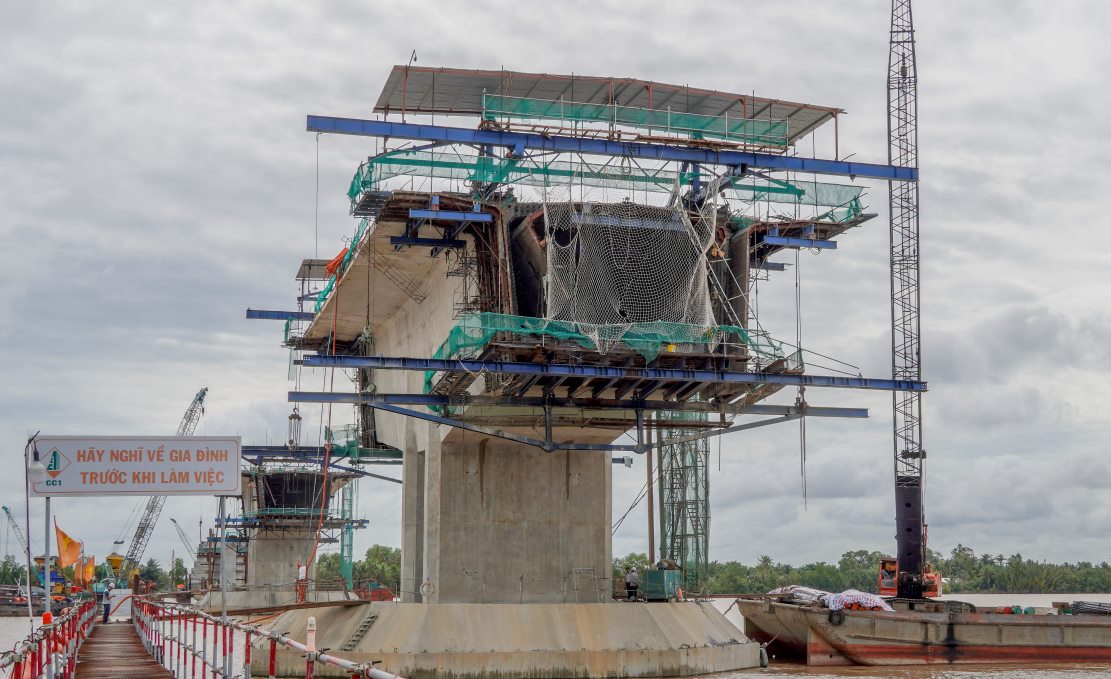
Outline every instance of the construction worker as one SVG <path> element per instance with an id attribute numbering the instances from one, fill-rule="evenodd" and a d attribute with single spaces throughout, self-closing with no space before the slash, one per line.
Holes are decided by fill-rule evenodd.
<path id="1" fill-rule="evenodd" d="M 637 571 L 635 568 L 627 567 L 626 570 L 625 581 L 627 596 L 629 600 L 635 601 L 637 598 L 637 594 L 639 586 L 639 576 Z"/>
<path id="2" fill-rule="evenodd" d="M 103 618 L 102 623 L 106 625 L 109 621 L 109 615 L 114 597 L 112 596 L 113 590 L 109 588 L 104 592 L 103 601 Z"/>
<path id="3" fill-rule="evenodd" d="M 304 602 L 306 598 L 308 574 L 307 565 L 298 560 L 296 563 L 297 575 L 295 586 L 296 595 L 298 603 Z"/>

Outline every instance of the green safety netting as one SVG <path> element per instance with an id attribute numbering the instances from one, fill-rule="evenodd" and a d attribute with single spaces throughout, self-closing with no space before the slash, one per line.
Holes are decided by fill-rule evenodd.
<path id="1" fill-rule="evenodd" d="M 361 447 L 356 437 L 359 429 L 354 425 L 342 425 L 335 428 L 325 427 L 325 437 L 327 442 L 331 444 L 331 457 L 346 458 L 355 462 L 364 459 L 385 457 L 390 458 L 400 459 L 402 453 L 395 449 L 370 449 Z"/>
<path id="2" fill-rule="evenodd" d="M 679 186 L 691 186 L 695 177 L 694 172 L 679 172 L 662 168 L 642 168 L 616 158 L 607 163 L 595 163 L 531 159 L 508 159 L 449 150 L 424 151 L 398 150 L 379 155 L 359 166 L 349 186 L 348 195 L 354 206 L 365 191 L 380 190 L 382 181 L 401 176 L 428 177 L 485 183 L 500 183 L 536 186 L 558 186 L 579 185 L 628 190 L 644 190 L 667 193 Z M 788 182 L 776 179 L 746 178 L 731 185 L 728 190 L 735 196 L 747 201 L 759 201 L 829 208 L 844 208 L 858 200 L 865 187 L 810 181 Z"/>
<path id="3" fill-rule="evenodd" d="M 665 134 L 686 134 L 696 138 L 709 137 L 764 146 L 787 147 L 788 124 L 786 120 L 752 119 L 734 115 L 711 116 L 671 111 L 667 109 L 649 109 L 610 104 L 598 104 L 483 94 L 483 119 L 512 118 L 528 120 L 557 120 L 566 122 L 604 123 L 632 127 Z"/>
<path id="4" fill-rule="evenodd" d="M 368 218 L 363 218 L 358 224 L 349 246 L 336 273 L 329 277 L 324 288 L 317 296 L 313 311 L 318 313 L 334 289 L 338 278 L 342 278 L 354 257 L 359 245 L 371 224 Z"/>
<path id="5" fill-rule="evenodd" d="M 325 436 L 326 442 L 330 444 L 330 454 L 334 457 L 339 457 L 358 458 L 360 455 L 360 448 L 357 440 L 354 439 L 355 427 L 350 425 L 334 428 L 325 426 Z M 337 442 L 337 437 L 346 440 L 342 443 Z"/>
<path id="6" fill-rule="evenodd" d="M 724 341 L 741 342 L 748 346 L 754 354 L 768 358 L 784 358 L 783 346 L 764 332 L 728 325 L 704 326 L 667 322 L 653 322 L 622 325 L 607 325 L 572 322 L 485 312 L 477 312 L 464 315 L 434 355 L 435 359 L 451 359 L 473 357 L 499 333 L 524 336 L 541 337 L 571 341 L 585 348 L 605 352 L 621 343 L 641 355 L 647 361 L 652 361 L 661 353 L 681 346 L 701 344 L 711 348 Z M 431 391 L 435 370 L 425 373 L 425 393 Z M 730 339 L 731 334 L 740 340 Z"/>

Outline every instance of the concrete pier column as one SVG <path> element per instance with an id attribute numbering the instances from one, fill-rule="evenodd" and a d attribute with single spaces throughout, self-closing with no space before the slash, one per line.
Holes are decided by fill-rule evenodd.
<path id="1" fill-rule="evenodd" d="M 600 452 L 545 452 L 534 447 L 479 435 L 458 436 L 454 433 L 440 445 L 430 445 L 426 461 L 424 563 L 425 580 L 431 584 L 432 594 L 424 600 L 435 603 L 602 602 L 610 599 L 612 590 L 611 557 L 610 455 Z"/>
<path id="2" fill-rule="evenodd" d="M 417 447 L 413 419 L 406 422 L 406 431 L 402 471 L 403 484 L 402 489 L 402 530 L 400 592 L 397 593 L 403 602 L 414 603 L 421 601 L 420 590 L 424 572 L 425 478 L 425 451 Z"/>
<path id="3" fill-rule="evenodd" d="M 423 561 L 423 577 L 420 584 L 421 600 L 427 603 L 437 603 L 441 602 L 439 586 L 435 574 L 440 570 L 441 556 L 442 466 L 442 446 L 435 430 L 436 425 L 428 424 L 430 435 L 425 457 L 424 476 L 424 515 L 423 534 L 424 543 L 422 551 Z"/>

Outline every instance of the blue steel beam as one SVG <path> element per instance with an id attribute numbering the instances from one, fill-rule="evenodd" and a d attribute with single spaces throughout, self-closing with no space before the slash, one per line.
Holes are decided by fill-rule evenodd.
<path id="1" fill-rule="evenodd" d="M 454 225 L 449 229 L 445 229 L 443 233 L 443 240 L 448 241 L 456 240 L 466 227 L 470 225 L 470 222 L 463 221 Z M 430 257 L 436 257 L 440 252 L 442 248 L 440 247 L 433 247 L 430 253 Z"/>
<path id="2" fill-rule="evenodd" d="M 462 421 L 397 406 L 382 404 L 378 404 L 375 408 L 396 414 L 411 417 L 487 435 L 505 439 L 536 447 L 549 452 L 558 450 L 603 451 L 630 451 L 639 452 L 636 444 L 623 445 L 605 444 L 557 443 L 511 433 L 498 429 L 476 425 Z"/>
<path id="3" fill-rule="evenodd" d="M 302 448 L 294 449 L 292 455 L 290 449 L 284 446 L 242 446 L 242 456 L 256 460 L 282 458 L 287 459 L 292 458 L 318 462 L 324 455 L 324 448 Z M 397 483 L 402 483 L 398 479 L 376 475 L 357 468 L 342 466 L 332 463 L 331 467 L 344 471 L 372 477 Z M 373 459 L 369 460 L 364 459 L 357 462 L 361 464 L 403 465 L 403 461 L 399 459 L 377 460 Z M 616 465 L 622 465 L 626 462 L 624 457 L 612 457 L 611 462 Z"/>
<path id="4" fill-rule="evenodd" d="M 798 406 L 752 405 L 746 407 L 697 401 L 693 402 L 572 398 L 522 397 L 506 398 L 475 396 L 467 399 L 467 405 L 479 407 L 488 406 L 529 408 L 556 407 L 571 407 L 585 409 L 643 410 L 650 411 L 689 411 L 735 415 L 789 415 L 802 413 Z M 378 404 L 405 405 L 415 405 L 429 407 L 442 407 L 456 405 L 448 396 L 433 394 L 362 393 L 348 392 L 318 392 L 290 391 L 287 400 L 293 403 L 357 404 L 373 407 Z M 804 409 L 806 416 L 848 418 L 867 418 L 869 414 L 867 408 L 851 408 L 807 406 Z"/>
<path id="5" fill-rule="evenodd" d="M 799 414 L 791 414 L 706 431 L 686 437 L 657 441 L 651 445 L 639 443 L 621 444 L 599 444 L 563 443 L 542 440 L 510 433 L 503 430 L 475 425 L 462 421 L 391 405 L 377 405 L 376 408 L 397 414 L 416 418 L 509 440 L 536 447 L 549 452 L 561 450 L 596 451 L 630 451 L 640 454 L 652 448 L 658 448 L 671 443 L 677 443 L 796 420 L 803 416 Z"/>
<path id="6" fill-rule="evenodd" d="M 819 240 L 807 238 L 797 238 L 778 236 L 766 235 L 761 238 L 760 242 L 771 245 L 775 245 L 792 248 L 836 249 L 837 245 L 836 241 L 828 240 Z"/>
<path id="7" fill-rule="evenodd" d="M 693 147 L 639 142 L 623 142 L 601 139 L 453 127 L 308 115 L 307 130 L 313 132 L 420 140 L 450 144 L 486 145 L 562 153 L 575 153 L 693 163 L 731 167 L 744 165 L 751 169 L 790 171 L 897 181 L 918 181 L 918 168 L 764 154 L 733 150 L 716 150 Z"/>
<path id="8" fill-rule="evenodd" d="M 290 311 L 258 310 L 247 308 L 246 313 L 246 319 L 261 320 L 273 320 L 284 321 L 291 318 L 297 320 L 310 321 L 314 319 L 314 314 L 310 312 Z"/>
<path id="9" fill-rule="evenodd" d="M 673 445 L 701 439 L 765 426 L 780 423 L 797 420 L 804 416 L 798 414 L 788 414 L 780 417 L 772 418 L 725 427 L 680 437 L 674 437 L 660 440 L 654 445 L 661 448 L 668 445 Z"/>
<path id="10" fill-rule="evenodd" d="M 792 386 L 869 389 L 877 390 L 923 392 L 927 390 L 927 383 L 922 381 L 881 379 L 822 375 L 800 375 L 736 372 L 712 370 L 646 368 L 626 368 L 607 366 L 527 363 L 454 359 L 454 360 L 405 357 L 370 356 L 315 355 L 305 357 L 302 361 L 303 366 L 316 368 L 375 369 L 390 369 L 439 372 L 458 370 L 473 372 L 486 371 L 500 373 L 557 376 L 600 377 L 625 377 L 655 381 L 676 381 L 718 383 L 773 384 Z"/>
<path id="11" fill-rule="evenodd" d="M 469 212 L 445 210 L 421 209 L 409 209 L 409 217 L 412 219 L 421 219 L 445 221 L 478 222 L 492 222 L 493 217 L 490 213 L 478 212 Z"/>

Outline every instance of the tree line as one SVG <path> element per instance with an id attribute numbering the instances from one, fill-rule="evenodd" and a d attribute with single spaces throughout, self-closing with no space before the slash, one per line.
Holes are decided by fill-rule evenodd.
<path id="1" fill-rule="evenodd" d="M 156 559 L 151 558 L 139 570 L 140 577 L 145 581 L 157 583 L 157 589 L 168 590 L 176 588 L 177 584 L 188 586 L 186 579 L 187 571 L 182 558 L 176 558 L 173 565 L 167 572 Z M 0 584 L 10 585 L 26 583 L 26 564 L 25 557 L 19 557 L 8 554 L 0 562 Z M 96 580 L 102 580 L 108 576 L 107 566 L 101 564 L 96 566 L 95 574 Z M 64 576 L 70 581 L 74 580 L 73 565 L 61 570 Z"/>
<path id="2" fill-rule="evenodd" d="M 396 594 L 400 592 L 401 549 L 375 544 L 366 551 L 364 558 L 353 562 L 353 583 L 358 588 L 376 583 L 386 587 Z M 340 553 L 327 553 L 319 556 L 317 561 L 316 580 L 318 587 L 342 587 L 343 580 L 340 571 Z"/>
<path id="3" fill-rule="evenodd" d="M 949 593 L 1080 593 L 1111 592 L 1111 563 L 1052 563 L 1024 558 L 1021 554 L 1006 555 L 986 553 L 978 555 L 971 548 L 958 544 L 947 557 L 928 549 L 928 559 L 946 580 L 944 590 Z M 709 563 L 705 592 L 710 593 L 762 593 L 781 586 L 797 584 L 829 591 L 852 589 L 875 592 L 877 587 L 877 570 L 883 552 L 863 550 L 844 552 L 836 564 L 818 562 L 798 566 L 774 561 L 771 557 L 761 556 L 753 566 L 731 561 Z M 375 581 L 398 593 L 400 589 L 400 548 L 374 544 L 353 566 L 356 587 Z M 185 565 L 180 557 L 167 572 L 153 557 L 139 570 L 142 579 L 158 583 L 160 589 L 171 589 L 185 581 Z M 323 586 L 342 582 L 339 553 L 322 554 L 318 560 L 316 579 Z M 0 562 L 0 584 L 14 584 L 25 581 L 25 565 L 18 557 L 8 554 Z M 632 553 L 613 560 L 614 578 L 622 578 L 626 567 L 644 568 L 650 563 L 645 553 Z M 102 567 L 97 567 L 98 578 L 106 575 Z"/>
<path id="4" fill-rule="evenodd" d="M 400 591 L 400 549 L 381 545 L 374 545 L 365 552 L 364 558 L 353 563 L 353 573 L 356 586 L 364 586 L 372 582 L 384 585 L 396 593 Z M 139 575 L 144 581 L 156 583 L 159 590 L 173 590 L 179 584 L 187 585 L 187 571 L 182 558 L 175 559 L 172 567 L 168 570 L 152 557 L 139 569 Z M 340 556 L 337 552 L 318 556 L 316 580 L 323 587 L 342 587 L 343 580 L 340 573 Z M 9 554 L 0 559 L 0 584 L 18 584 L 26 582 L 26 564 L 24 558 Z M 105 565 L 96 566 L 96 576 L 99 581 L 108 575 Z M 72 567 L 63 570 L 63 574 L 72 579 Z"/>
<path id="5" fill-rule="evenodd" d="M 928 549 L 928 560 L 945 579 L 943 590 L 947 593 L 1076 593 L 1111 592 L 1111 564 L 1083 562 L 1058 564 L 1028 559 L 1017 553 L 1009 556 L 989 553 L 978 555 L 970 548 L 959 544 L 947 557 Z M 734 561 L 709 562 L 705 593 L 762 593 L 778 587 L 795 584 L 828 591 L 841 591 L 852 589 L 874 593 L 877 589 L 877 572 L 883 552 L 864 550 L 855 550 L 844 553 L 836 564 L 818 562 L 798 566 L 774 561 L 770 556 L 761 556 L 753 566 Z M 614 559 L 614 577 L 622 577 L 627 566 L 643 568 L 650 562 L 642 552 Z"/>

